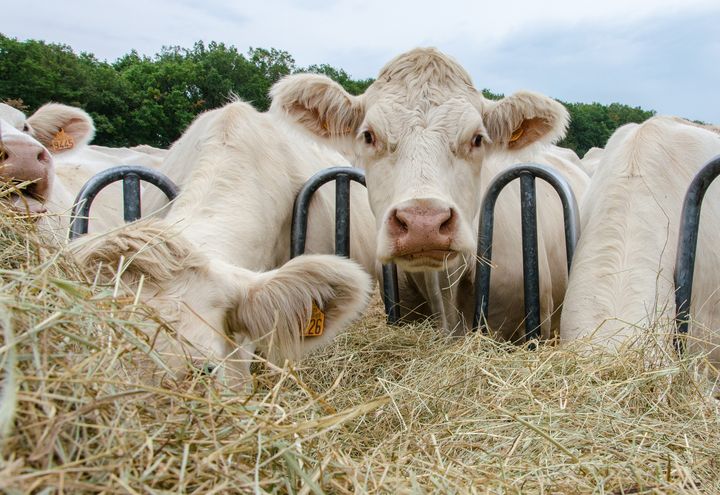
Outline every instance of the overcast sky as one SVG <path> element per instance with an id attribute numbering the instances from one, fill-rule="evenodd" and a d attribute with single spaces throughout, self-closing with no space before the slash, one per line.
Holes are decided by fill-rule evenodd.
<path id="1" fill-rule="evenodd" d="M 467 1 L 319 0 L 207 0 L 39 1 L 3 2 L 1 33 L 23 40 L 30 38 L 68 44 L 76 51 L 93 52 L 98 58 L 112 61 L 133 49 L 152 56 L 164 45 L 192 46 L 196 40 L 225 42 L 245 53 L 249 47 L 275 48 L 291 52 L 299 66 L 327 63 L 344 70 L 355 78 L 375 77 L 380 68 L 392 57 L 415 46 L 435 46 L 454 57 L 469 71 L 477 87 L 508 94 L 521 89 L 531 89 L 565 101 L 620 103 L 720 124 L 720 0 L 607 0 L 587 2 L 576 0 Z"/>

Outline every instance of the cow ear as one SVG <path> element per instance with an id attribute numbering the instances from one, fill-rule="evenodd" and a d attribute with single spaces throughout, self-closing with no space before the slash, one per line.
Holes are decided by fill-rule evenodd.
<path id="1" fill-rule="evenodd" d="M 369 275 L 353 261 L 335 256 L 325 255 L 303 255 L 289 261 L 278 269 L 259 275 L 241 295 L 236 307 L 231 311 L 228 324 L 231 331 L 246 331 L 272 362 L 282 364 L 285 359 L 297 360 L 311 350 L 331 341 L 335 336 L 364 310 L 367 305 L 372 287 L 372 281 Z"/>
<path id="2" fill-rule="evenodd" d="M 521 149 L 536 142 L 551 143 L 556 142 L 564 137 L 569 123 L 569 115 L 564 106 L 555 100 L 546 96 L 530 92 L 519 92 L 496 102 L 491 102 L 483 113 L 484 122 L 490 138 L 494 144 L 510 149 Z"/>
<path id="3" fill-rule="evenodd" d="M 185 270 L 207 267 L 209 261 L 183 235 L 161 221 L 154 218 L 133 223 L 107 233 L 85 235 L 69 244 L 70 252 L 80 268 L 91 280 L 97 280 L 101 283 L 113 283 L 118 274 L 126 284 L 133 285 L 143 276 L 147 281 L 158 284 L 171 280 Z"/>
<path id="4" fill-rule="evenodd" d="M 49 103 L 37 110 L 27 121 L 33 132 L 34 137 L 44 145 L 52 154 L 57 155 L 88 144 L 93 138 L 95 133 L 95 127 L 92 118 L 82 109 L 61 104 Z"/>
<path id="5" fill-rule="evenodd" d="M 278 112 L 286 115 L 316 136 L 330 139 L 339 137 L 354 136 L 364 117 L 364 110 L 361 97 L 353 96 L 348 93 L 337 83 L 326 76 L 314 74 L 296 74 L 284 78 L 275 84 L 270 91 L 272 100 L 271 111 Z"/>

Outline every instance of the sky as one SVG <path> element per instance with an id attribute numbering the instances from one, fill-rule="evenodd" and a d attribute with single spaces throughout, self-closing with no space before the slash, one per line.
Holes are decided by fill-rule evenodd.
<path id="1" fill-rule="evenodd" d="M 299 67 L 326 63 L 342 69 L 358 80 L 375 76 L 384 64 L 396 55 L 417 46 L 434 46 L 458 60 L 469 72 L 477 88 L 507 94 L 520 90 L 533 90 L 567 102 L 616 102 L 720 125 L 720 0 L 544 0 L 540 1 L 390 0 L 143 0 L 103 1 L 67 0 L 56 2 L 28 0 L 3 3 L 1 33 L 21 40 L 37 39 L 70 45 L 76 52 L 85 51 L 111 62 L 133 49 L 151 57 L 164 46 L 192 47 L 197 40 L 223 42 L 245 53 L 249 47 L 274 48 L 290 52 Z"/>

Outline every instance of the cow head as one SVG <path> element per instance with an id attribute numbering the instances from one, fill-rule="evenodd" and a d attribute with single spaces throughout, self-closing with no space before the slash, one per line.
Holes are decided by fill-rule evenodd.
<path id="1" fill-rule="evenodd" d="M 28 119 L 20 111 L 0 102 L 0 179 L 17 182 L 34 181 L 25 190 L 25 198 L 17 197 L 13 200 L 18 208 L 38 212 L 44 211 L 43 205 L 51 196 L 55 175 L 53 156 L 67 152 L 90 141 L 94 134 L 94 125 L 89 115 L 80 109 L 58 104 L 46 104 Z"/>
<path id="2" fill-rule="evenodd" d="M 549 142 L 563 137 L 569 116 L 561 104 L 545 96 L 527 92 L 518 93 L 498 101 L 487 100 L 473 87 L 469 75 L 454 61 L 433 49 L 417 49 L 395 58 L 383 68 L 378 78 L 362 96 L 352 96 L 326 76 L 305 74 L 289 76 L 274 86 L 272 111 L 284 113 L 311 133 L 344 151 L 355 165 L 365 169 L 371 206 L 376 217 L 378 232 L 378 258 L 383 262 L 394 261 L 408 271 L 437 270 L 472 258 L 476 246 L 474 220 L 479 212 L 479 200 L 482 193 L 481 173 L 483 161 L 488 154 L 499 151 L 520 149 L 539 141 Z"/>
<path id="3" fill-rule="evenodd" d="M 80 265 L 90 276 L 110 283 L 119 273 L 124 284 L 136 290 L 142 276 L 143 282 L 140 298 L 177 332 L 178 339 L 162 339 L 156 345 L 178 377 L 183 374 L 188 355 L 196 363 L 210 362 L 220 367 L 231 384 L 241 382 L 249 376 L 250 363 L 255 347 L 263 350 L 270 361 L 282 364 L 285 359 L 298 359 L 311 350 L 330 341 L 337 333 L 362 312 L 367 304 L 372 284 L 369 276 L 354 262 L 339 257 L 326 255 L 306 255 L 294 259 L 277 269 L 261 273 L 245 269 L 205 255 L 172 226 L 162 220 L 143 220 L 108 234 L 84 237 L 70 245 Z M 318 336 L 302 336 L 313 312 L 313 304 L 323 311 L 324 319 L 323 332 Z"/>

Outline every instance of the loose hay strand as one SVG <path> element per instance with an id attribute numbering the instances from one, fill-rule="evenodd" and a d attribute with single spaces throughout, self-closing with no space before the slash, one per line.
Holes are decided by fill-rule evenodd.
<path id="1" fill-rule="evenodd" d="M 326 347 L 300 363 L 278 367 L 257 361 L 252 394 L 239 397 L 210 376 L 195 372 L 178 382 L 165 373 L 163 357 L 154 351 L 153 334 L 169 330 L 132 297 L 112 299 L 113 287 L 102 287 L 85 280 L 64 253 L 41 242 L 32 223 L 9 212 L 0 215 L 0 323 L 3 327 L 0 355 L 3 403 L 0 407 L 0 430 L 6 432 L 0 451 L 0 489 L 7 492 L 144 493 L 603 493 L 720 493 L 720 416 L 702 356 L 652 358 L 658 349 L 639 347 L 623 349 L 616 355 L 584 353 L 574 346 L 543 346 L 533 351 L 497 342 L 478 333 L 461 339 L 450 339 L 430 323 L 387 327 L 378 299 L 364 318 Z"/>

